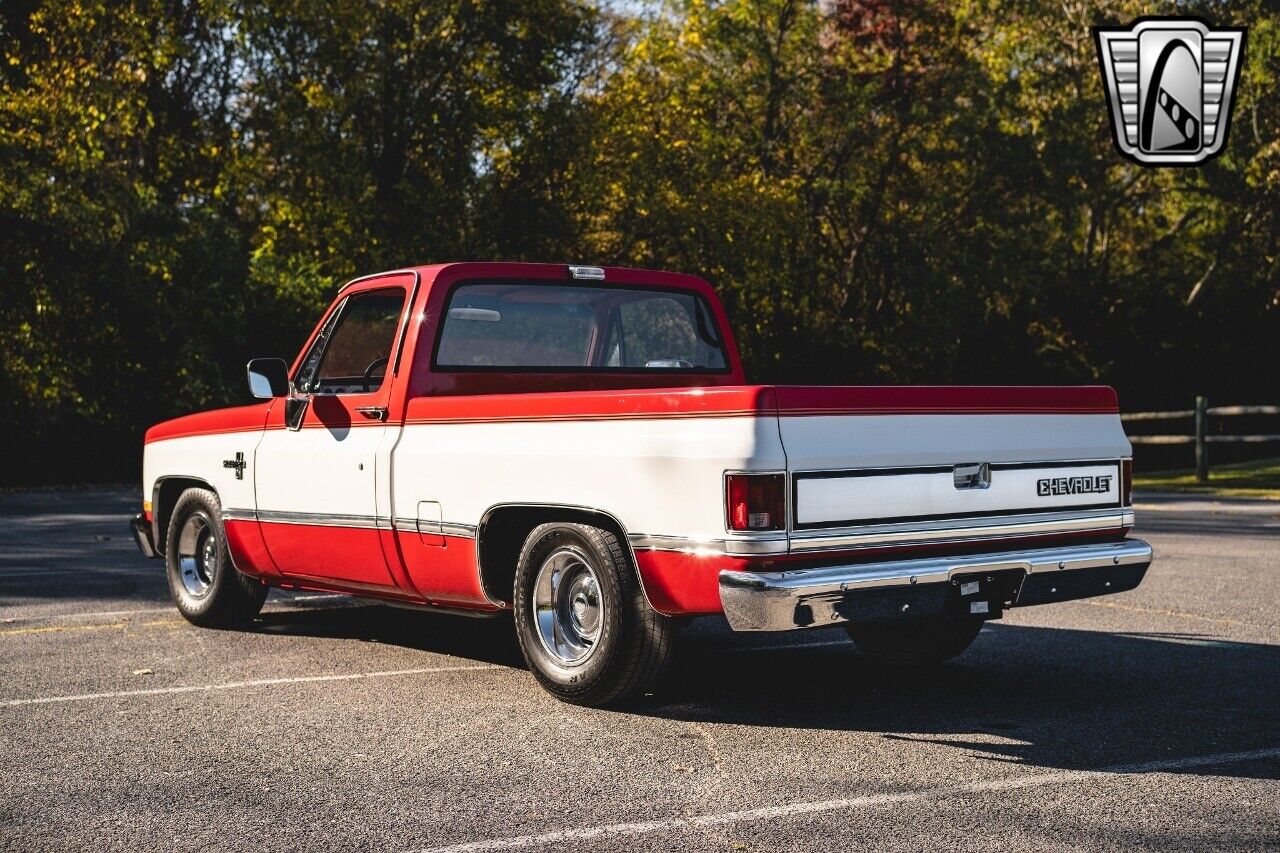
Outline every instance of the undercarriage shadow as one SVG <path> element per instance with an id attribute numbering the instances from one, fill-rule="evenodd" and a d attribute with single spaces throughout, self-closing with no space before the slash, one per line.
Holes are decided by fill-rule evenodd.
<path id="1" fill-rule="evenodd" d="M 738 635 L 718 617 L 707 617 L 686 628 L 673 668 L 651 696 L 613 713 L 745 727 L 863 732 L 895 740 L 930 743 L 973 753 L 990 762 L 1059 769 L 1092 769 L 1174 758 L 1280 748 L 1280 647 L 1231 641 L 1200 633 L 1111 633 L 990 623 L 965 655 L 943 665 L 914 671 L 882 667 L 856 652 L 840 630 L 781 635 Z M 252 630 L 264 633 L 367 640 L 525 669 L 509 618 L 479 620 L 362 604 L 328 609 L 264 614 Z M 1183 769 L 1184 773 L 1280 779 L 1280 755 L 1267 760 Z M 815 760 L 842 760 L 836 753 Z M 565 715 L 582 713 L 566 705 Z M 539 690 L 531 677 L 527 689 Z"/>
<path id="2" fill-rule="evenodd" d="M 525 668 L 510 617 L 474 618 L 367 603 L 353 599 L 350 604 L 295 610 L 275 610 L 262 613 L 247 630 L 258 633 L 321 638 L 357 640 L 393 645 L 517 668 Z"/>
<path id="3" fill-rule="evenodd" d="M 788 649 L 770 645 L 728 652 L 722 639 L 727 630 L 714 625 L 691 632 L 683 656 L 668 678 L 660 702 L 641 711 L 649 715 L 690 722 L 879 733 L 885 738 L 928 742 L 973 752 L 992 762 L 1067 769 L 1085 769 L 1178 757 L 1280 748 L 1280 646 L 1229 641 L 1206 634 L 1112 633 L 1010 625 L 990 622 L 966 654 L 944 665 L 913 671 L 882 667 L 857 653 L 841 631 L 812 632 L 799 642 L 832 644 Z M 1280 756 L 1265 761 L 1237 764 L 1228 768 L 1200 767 L 1185 772 L 1280 778 Z"/>

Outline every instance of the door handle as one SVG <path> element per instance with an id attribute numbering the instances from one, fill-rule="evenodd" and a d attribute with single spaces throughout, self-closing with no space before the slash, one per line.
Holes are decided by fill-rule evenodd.
<path id="1" fill-rule="evenodd" d="M 357 407 L 356 411 L 367 418 L 379 421 L 385 421 L 388 415 L 388 411 L 387 407 L 378 407 Z"/>

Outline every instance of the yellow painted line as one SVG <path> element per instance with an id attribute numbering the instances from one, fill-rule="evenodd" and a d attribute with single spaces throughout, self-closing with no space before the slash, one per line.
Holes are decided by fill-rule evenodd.
<path id="1" fill-rule="evenodd" d="M 140 623 L 119 622 L 87 625 L 49 626 L 30 627 L 0 630 L 0 636 L 9 636 L 81 631 L 116 629 L 124 629 L 132 625 L 136 627 L 165 626 L 178 626 L 186 624 L 183 620 L 160 620 Z"/>
<path id="2" fill-rule="evenodd" d="M 1188 612 L 1123 604 L 1105 601 L 1077 601 L 1075 603 L 1089 606 L 1175 617 L 1190 619 L 1225 625 L 1243 627 L 1252 627 L 1252 623 L 1229 619 L 1206 616 Z"/>
<path id="3" fill-rule="evenodd" d="M 127 623 L 123 622 L 116 623 L 72 626 L 47 626 L 0 630 L 0 636 L 5 636 L 50 633 L 68 631 L 78 631 L 112 629 L 124 628 Z"/>

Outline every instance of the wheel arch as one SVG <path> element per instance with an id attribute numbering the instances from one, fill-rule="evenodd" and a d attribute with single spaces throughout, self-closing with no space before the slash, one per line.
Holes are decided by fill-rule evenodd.
<path id="1" fill-rule="evenodd" d="M 196 488 L 205 489 L 218 495 L 217 489 L 205 479 L 184 475 L 171 475 L 158 478 L 153 485 L 152 494 L 152 521 L 153 537 L 158 556 L 164 557 L 167 544 L 167 529 L 174 509 L 180 496 L 189 489 Z"/>
<path id="2" fill-rule="evenodd" d="M 620 541 L 648 605 L 656 611 L 646 589 L 626 528 L 614 514 L 597 508 L 562 504 L 509 503 L 494 505 L 485 511 L 476 530 L 476 559 L 481 589 L 492 604 L 511 607 L 516 567 L 520 552 L 530 532 L 541 524 L 559 522 L 588 524 L 612 532 Z"/>

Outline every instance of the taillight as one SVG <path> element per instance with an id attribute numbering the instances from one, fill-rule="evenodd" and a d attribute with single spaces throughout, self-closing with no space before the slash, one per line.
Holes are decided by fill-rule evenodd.
<path id="1" fill-rule="evenodd" d="M 1121 486 L 1122 506 L 1131 506 L 1132 486 L 1133 477 L 1132 470 L 1132 458 L 1122 459 L 1122 482 Z"/>
<path id="2" fill-rule="evenodd" d="M 726 478 L 727 524 L 729 531 L 755 531 L 784 530 L 786 522 L 785 474 L 727 474 Z"/>

